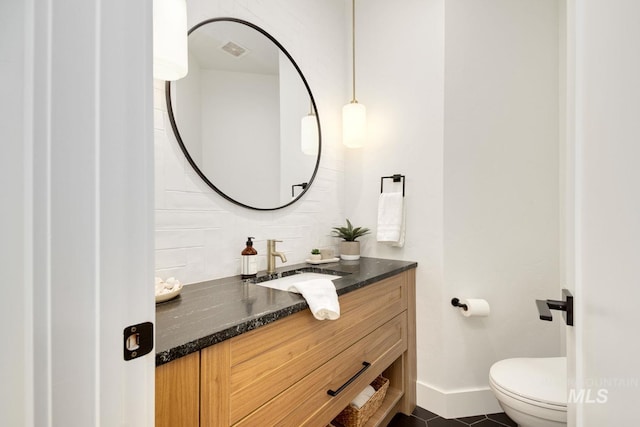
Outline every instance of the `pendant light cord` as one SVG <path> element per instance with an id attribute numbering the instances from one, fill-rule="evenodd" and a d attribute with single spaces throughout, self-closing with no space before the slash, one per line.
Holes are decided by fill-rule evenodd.
<path id="1" fill-rule="evenodd" d="M 355 49 L 355 0 L 352 0 L 352 88 L 353 90 L 352 103 L 357 103 L 356 96 L 356 72 Z"/>

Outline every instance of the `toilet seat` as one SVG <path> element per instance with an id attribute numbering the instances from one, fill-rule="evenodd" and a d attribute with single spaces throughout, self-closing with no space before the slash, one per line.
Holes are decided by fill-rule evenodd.
<path id="1" fill-rule="evenodd" d="M 566 358 L 562 357 L 554 358 L 524 358 L 508 359 L 497 362 L 490 368 L 489 383 L 500 405 L 508 416 L 521 427 L 567 427 L 567 397 Z"/>
<path id="2" fill-rule="evenodd" d="M 543 408 L 559 410 L 566 410 L 567 403 L 566 362 L 566 357 L 555 357 L 551 358 L 522 358 L 506 359 L 495 363 L 490 370 L 490 381 L 495 388 L 515 399 Z"/>
<path id="3" fill-rule="evenodd" d="M 523 397 L 523 396 L 512 392 L 501 387 L 492 380 L 490 378 L 490 385 L 494 390 L 494 392 L 500 393 L 508 398 L 514 399 L 516 401 L 528 405 L 534 406 L 539 408 L 552 410 L 557 411 L 566 412 L 567 404 L 553 404 Z"/>

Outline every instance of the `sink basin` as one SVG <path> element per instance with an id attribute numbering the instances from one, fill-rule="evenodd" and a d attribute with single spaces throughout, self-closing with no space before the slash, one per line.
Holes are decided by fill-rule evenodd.
<path id="1" fill-rule="evenodd" d="M 264 281 L 256 283 L 257 285 L 285 291 L 289 291 L 289 288 L 296 283 L 323 278 L 334 280 L 342 277 L 334 274 L 329 274 L 310 272 L 301 273 L 288 275 L 281 278 Z"/>

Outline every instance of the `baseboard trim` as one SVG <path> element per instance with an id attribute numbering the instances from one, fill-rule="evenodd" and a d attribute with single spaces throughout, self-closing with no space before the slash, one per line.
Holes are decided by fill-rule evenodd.
<path id="1" fill-rule="evenodd" d="M 431 385 L 418 381 L 417 384 L 417 405 L 444 418 L 455 418 L 503 412 L 490 388 L 467 389 L 448 391 L 441 390 Z"/>

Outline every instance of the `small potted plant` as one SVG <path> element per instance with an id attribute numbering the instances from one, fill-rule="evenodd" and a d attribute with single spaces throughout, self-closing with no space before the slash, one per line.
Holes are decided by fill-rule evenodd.
<path id="1" fill-rule="evenodd" d="M 357 241 L 358 238 L 370 233 L 369 228 L 359 227 L 353 227 L 349 219 L 346 219 L 347 227 L 334 227 L 332 232 L 335 237 L 343 238 L 343 240 L 340 244 L 340 257 L 344 260 L 358 260 L 360 257 L 360 242 Z"/>
<path id="2" fill-rule="evenodd" d="M 309 260 L 312 261 L 319 261 L 323 258 L 319 249 L 313 249 L 312 248 L 311 253 Z"/>

